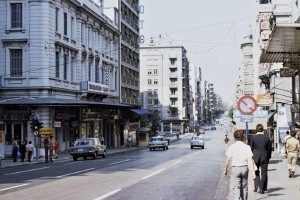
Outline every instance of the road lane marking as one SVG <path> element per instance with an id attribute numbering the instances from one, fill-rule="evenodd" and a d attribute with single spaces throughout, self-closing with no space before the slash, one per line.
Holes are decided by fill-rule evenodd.
<path id="1" fill-rule="evenodd" d="M 165 168 L 162 169 L 157 171 L 149 175 L 142 178 L 142 180 L 144 180 L 153 176 L 165 170 Z"/>
<path id="2" fill-rule="evenodd" d="M 47 168 L 51 168 L 49 167 L 42 167 L 44 168 L 39 168 L 28 170 L 11 173 L 5 174 L 3 175 L 11 175 L 23 173 L 28 172 L 39 170 L 46 169 Z"/>
<path id="3" fill-rule="evenodd" d="M 88 169 L 79 171 L 67 174 L 59 176 L 56 176 L 56 178 L 61 178 L 67 176 L 76 174 L 88 171 L 96 169 L 94 168 L 90 168 Z"/>
<path id="4" fill-rule="evenodd" d="M 93 200 L 102 200 L 108 197 L 121 191 L 123 189 L 117 189 L 115 190 L 114 190 L 106 194 L 95 199 Z"/>
<path id="5" fill-rule="evenodd" d="M 18 185 L 6 188 L 0 189 L 0 192 L 3 191 L 12 189 L 25 186 L 30 184 L 20 184 L 22 185 Z"/>
<path id="6" fill-rule="evenodd" d="M 180 163 L 181 162 L 183 161 L 181 160 L 177 161 L 176 162 L 171 165 L 174 166 Z"/>
<path id="7" fill-rule="evenodd" d="M 111 163 L 108 165 L 113 165 L 125 162 L 129 161 L 131 159 L 125 159 L 127 160 L 118 161 L 118 162 Z"/>

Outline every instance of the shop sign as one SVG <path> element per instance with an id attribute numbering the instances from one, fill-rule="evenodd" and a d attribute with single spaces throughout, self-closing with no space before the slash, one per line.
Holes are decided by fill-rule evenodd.
<path id="1" fill-rule="evenodd" d="M 83 114 L 83 119 L 86 120 L 99 119 L 100 118 L 98 113 L 94 112 L 88 112 Z"/>
<path id="2" fill-rule="evenodd" d="M 55 131 L 55 129 L 53 128 L 47 127 L 42 128 L 40 130 L 40 134 L 43 135 L 54 135 Z"/>
<path id="3" fill-rule="evenodd" d="M 63 119 L 63 115 L 60 113 L 56 113 L 54 119 L 57 121 L 62 121 Z"/>
<path id="4" fill-rule="evenodd" d="M 61 121 L 54 121 L 53 123 L 53 127 L 57 128 L 61 127 Z"/>
<path id="5" fill-rule="evenodd" d="M 296 71 L 296 69 L 294 68 L 284 67 L 286 68 L 280 68 L 280 77 L 293 77 L 295 75 Z"/>
<path id="6" fill-rule="evenodd" d="M 29 115 L 27 114 L 23 114 L 19 113 L 13 114 L 0 113 L 0 120 L 3 121 L 9 120 L 14 121 L 18 121 L 29 120 Z"/>

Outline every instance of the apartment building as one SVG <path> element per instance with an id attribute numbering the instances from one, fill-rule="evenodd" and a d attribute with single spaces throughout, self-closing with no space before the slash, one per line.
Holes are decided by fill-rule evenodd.
<path id="1" fill-rule="evenodd" d="M 102 0 L 94 1 L 87 0 L 45 1 L 8 1 L 0 1 L 0 31 L 0 83 L 1 91 L 0 95 L 1 135 L 0 147 L 2 154 L 10 155 L 12 138 L 16 138 L 19 142 L 37 139 L 37 146 L 42 147 L 43 138 L 47 135 L 51 135 L 58 140 L 60 151 L 67 150 L 76 138 L 104 136 L 107 146 L 115 147 L 124 144 L 124 126 L 122 126 L 122 120 L 121 110 L 129 110 L 127 105 L 120 103 L 120 73 L 121 69 L 120 60 L 120 39 L 119 22 L 117 18 L 111 19 L 103 13 L 104 5 Z M 30 122 L 35 118 L 42 122 L 44 127 L 37 138 L 31 133 Z M 131 89 L 138 91 L 137 79 Z M 118 16 L 118 10 L 114 8 L 114 15 Z M 39 153 L 43 155 L 43 147 Z M 137 50 L 132 48 L 131 53 Z M 132 70 L 139 69 L 135 66 Z M 126 121 L 131 116 L 126 116 Z M 137 54 L 131 54 L 138 58 Z M 129 92 L 132 96 L 134 92 Z"/>
<path id="2" fill-rule="evenodd" d="M 141 45 L 140 52 L 140 59 L 141 63 L 140 72 L 140 89 L 143 108 L 157 112 L 158 112 L 161 120 L 161 131 L 174 132 L 172 131 L 182 130 L 186 131 L 190 129 L 190 120 L 192 112 L 190 112 L 192 108 L 192 99 L 189 81 L 189 64 L 188 59 L 186 56 L 186 49 L 181 46 L 174 46 L 169 44 L 165 44 L 159 41 L 155 41 L 152 39 L 149 44 Z"/>

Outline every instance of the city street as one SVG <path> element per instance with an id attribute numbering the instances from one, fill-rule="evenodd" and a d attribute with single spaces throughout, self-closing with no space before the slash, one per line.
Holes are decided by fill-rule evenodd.
<path id="1" fill-rule="evenodd" d="M 215 131 L 206 131 L 205 138 L 205 149 L 198 148 L 190 149 L 189 141 L 192 134 L 177 141 L 170 143 L 169 150 L 163 151 L 164 150 L 149 151 L 149 149 L 142 149 L 110 155 L 106 159 L 100 158 L 93 160 L 90 159 L 86 161 L 80 160 L 74 163 L 71 159 L 63 160 L 50 164 L 38 164 L 27 166 L 11 168 L 6 168 L 1 171 L 0 190 L 1 199 L 19 199 L 30 196 L 30 199 L 83 199 L 87 200 L 100 199 L 197 199 L 225 199 L 227 195 L 228 191 L 226 190 L 228 181 L 224 181 L 224 177 L 222 173 L 224 157 L 223 129 L 218 129 Z"/>

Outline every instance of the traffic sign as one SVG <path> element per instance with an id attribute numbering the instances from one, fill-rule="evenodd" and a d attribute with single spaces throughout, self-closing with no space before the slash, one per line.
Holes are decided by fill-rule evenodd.
<path id="1" fill-rule="evenodd" d="M 257 107 L 257 103 L 255 99 L 251 96 L 244 96 L 240 98 L 237 103 L 237 109 L 242 113 L 240 114 L 248 115 L 252 114 L 256 111 Z"/>

